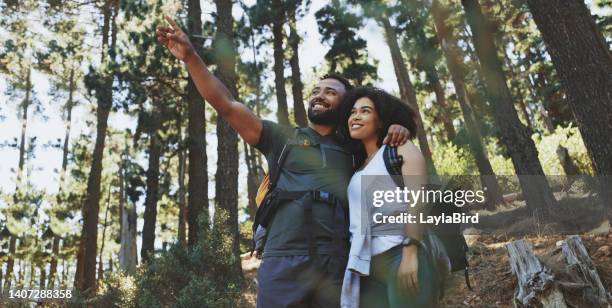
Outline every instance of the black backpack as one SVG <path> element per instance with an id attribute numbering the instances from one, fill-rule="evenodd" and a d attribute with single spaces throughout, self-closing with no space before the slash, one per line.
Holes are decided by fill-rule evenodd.
<path id="1" fill-rule="evenodd" d="M 470 290 L 473 290 L 469 281 L 467 254 L 468 248 L 464 235 L 461 233 L 460 224 L 451 224 L 445 223 L 432 226 L 426 231 L 434 235 L 443 246 L 444 252 L 450 262 L 450 271 L 455 272 L 460 270 L 464 270 L 466 284 Z M 402 156 L 397 153 L 397 147 L 386 146 L 383 153 L 383 158 L 387 170 L 399 188 L 404 186 L 401 169 L 403 161 Z M 433 205 L 429 215 L 436 216 L 443 214 L 451 216 L 455 213 L 462 213 L 462 208 L 456 206 L 451 202 L 445 202 L 439 200 Z M 446 276 L 440 273 L 441 262 L 435 256 L 431 256 L 436 267 L 443 287 Z M 454 191 L 460 189 L 452 180 L 446 185 L 446 189 Z M 426 236 L 430 246 L 435 249 L 436 243 Z M 432 185 L 427 189 L 438 189 L 441 187 Z M 439 295 L 442 297 L 443 293 Z"/>

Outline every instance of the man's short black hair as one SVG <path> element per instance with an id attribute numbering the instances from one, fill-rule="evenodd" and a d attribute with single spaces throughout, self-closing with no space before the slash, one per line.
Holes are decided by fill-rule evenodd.
<path id="1" fill-rule="evenodd" d="M 339 74 L 335 73 L 327 73 L 329 74 L 325 74 L 320 80 L 329 79 L 334 79 L 340 82 L 345 86 L 345 90 L 348 91 L 352 90 L 354 87 L 350 82 L 350 81 L 343 76 Z"/>

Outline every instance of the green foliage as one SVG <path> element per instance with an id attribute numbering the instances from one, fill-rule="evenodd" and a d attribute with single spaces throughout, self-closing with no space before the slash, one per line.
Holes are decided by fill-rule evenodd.
<path id="1" fill-rule="evenodd" d="M 365 40 L 359 37 L 356 32 L 363 24 L 363 20 L 358 15 L 350 13 L 347 7 L 338 1 L 332 1 L 332 3 L 324 7 L 315 13 L 320 33 L 322 37 L 322 41 L 331 45 L 330 50 L 326 53 L 325 58 L 329 63 L 329 71 L 343 74 L 347 78 L 354 81 L 360 85 L 371 83 L 377 79 L 377 74 L 376 63 L 372 64 L 368 58 L 366 50 L 367 44 Z"/>
<path id="2" fill-rule="evenodd" d="M 136 307 L 138 300 L 137 296 L 138 292 L 137 286 L 134 277 L 120 273 L 109 273 L 102 282 L 99 287 L 99 296 L 94 299 L 93 304 L 98 307 Z"/>
<path id="3" fill-rule="evenodd" d="M 250 251 L 252 247 L 252 229 L 253 221 L 249 219 L 248 219 L 241 223 L 240 226 L 240 251 L 241 253 L 250 252 Z"/>
<path id="4" fill-rule="evenodd" d="M 594 175 L 594 171 L 592 167 L 591 162 L 583 142 L 578 128 L 571 126 L 566 127 L 558 126 L 553 134 L 543 136 L 536 134 L 532 136 L 537 147 L 540 161 L 545 174 L 550 175 L 566 175 L 556 152 L 558 145 L 561 145 L 567 148 L 571 158 L 581 173 L 586 174 Z"/>
<path id="5" fill-rule="evenodd" d="M 433 148 L 432 155 L 433 160 L 439 175 L 468 175 L 475 174 L 477 170 L 474 159 L 470 152 L 466 148 L 460 147 L 451 143 L 437 145 Z"/>
<path id="6" fill-rule="evenodd" d="M 235 307 L 239 300 L 242 288 L 242 283 L 232 270 L 233 259 L 231 238 L 223 227 L 216 227 L 202 233 L 199 243 L 191 249 L 186 249 L 176 245 L 172 246 L 170 250 L 140 267 L 136 277 L 136 281 L 138 289 L 138 307 Z M 200 225 L 208 225 L 204 223 Z"/>

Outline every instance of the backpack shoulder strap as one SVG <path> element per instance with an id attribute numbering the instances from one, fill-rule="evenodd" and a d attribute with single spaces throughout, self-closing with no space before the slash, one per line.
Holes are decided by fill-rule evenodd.
<path id="1" fill-rule="evenodd" d="M 276 186 L 280 173 L 281 169 L 291 147 L 298 135 L 301 129 L 296 128 L 292 136 L 288 138 L 283 147 L 280 153 L 276 159 L 269 162 L 273 163 L 269 166 L 269 174 L 268 191 L 272 191 Z"/>
<path id="2" fill-rule="evenodd" d="M 397 147 L 392 147 L 387 145 L 383 152 L 383 159 L 386 168 L 388 172 L 392 177 L 394 181 L 398 187 L 403 187 L 404 185 L 401 168 L 403 163 L 403 157 L 397 153 Z"/>

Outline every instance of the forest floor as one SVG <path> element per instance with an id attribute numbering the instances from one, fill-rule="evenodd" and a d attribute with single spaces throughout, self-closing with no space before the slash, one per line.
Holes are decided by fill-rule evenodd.
<path id="1" fill-rule="evenodd" d="M 442 307 L 513 307 L 513 297 L 518 281 L 511 271 L 505 244 L 518 239 L 526 239 L 531 245 L 535 254 L 544 264 L 553 269 L 557 279 L 563 280 L 564 267 L 561 258 L 561 250 L 557 243 L 567 237 L 562 235 L 524 236 L 519 237 L 470 235 L 465 237 L 470 248 L 468 255 L 470 268 L 469 272 L 470 280 L 473 290 L 468 289 L 465 282 L 463 271 L 455 272 L 449 281 Z M 589 232 L 580 234 L 584 245 L 596 265 L 604 286 L 608 291 L 612 290 L 612 263 L 611 259 L 612 237 L 609 224 L 605 223 Z M 255 307 L 256 297 L 256 274 L 259 263 L 259 259 L 244 257 L 242 263 L 249 290 L 244 295 L 245 307 Z M 569 292 L 563 292 L 570 307 L 589 307 L 580 294 L 573 294 Z"/>

